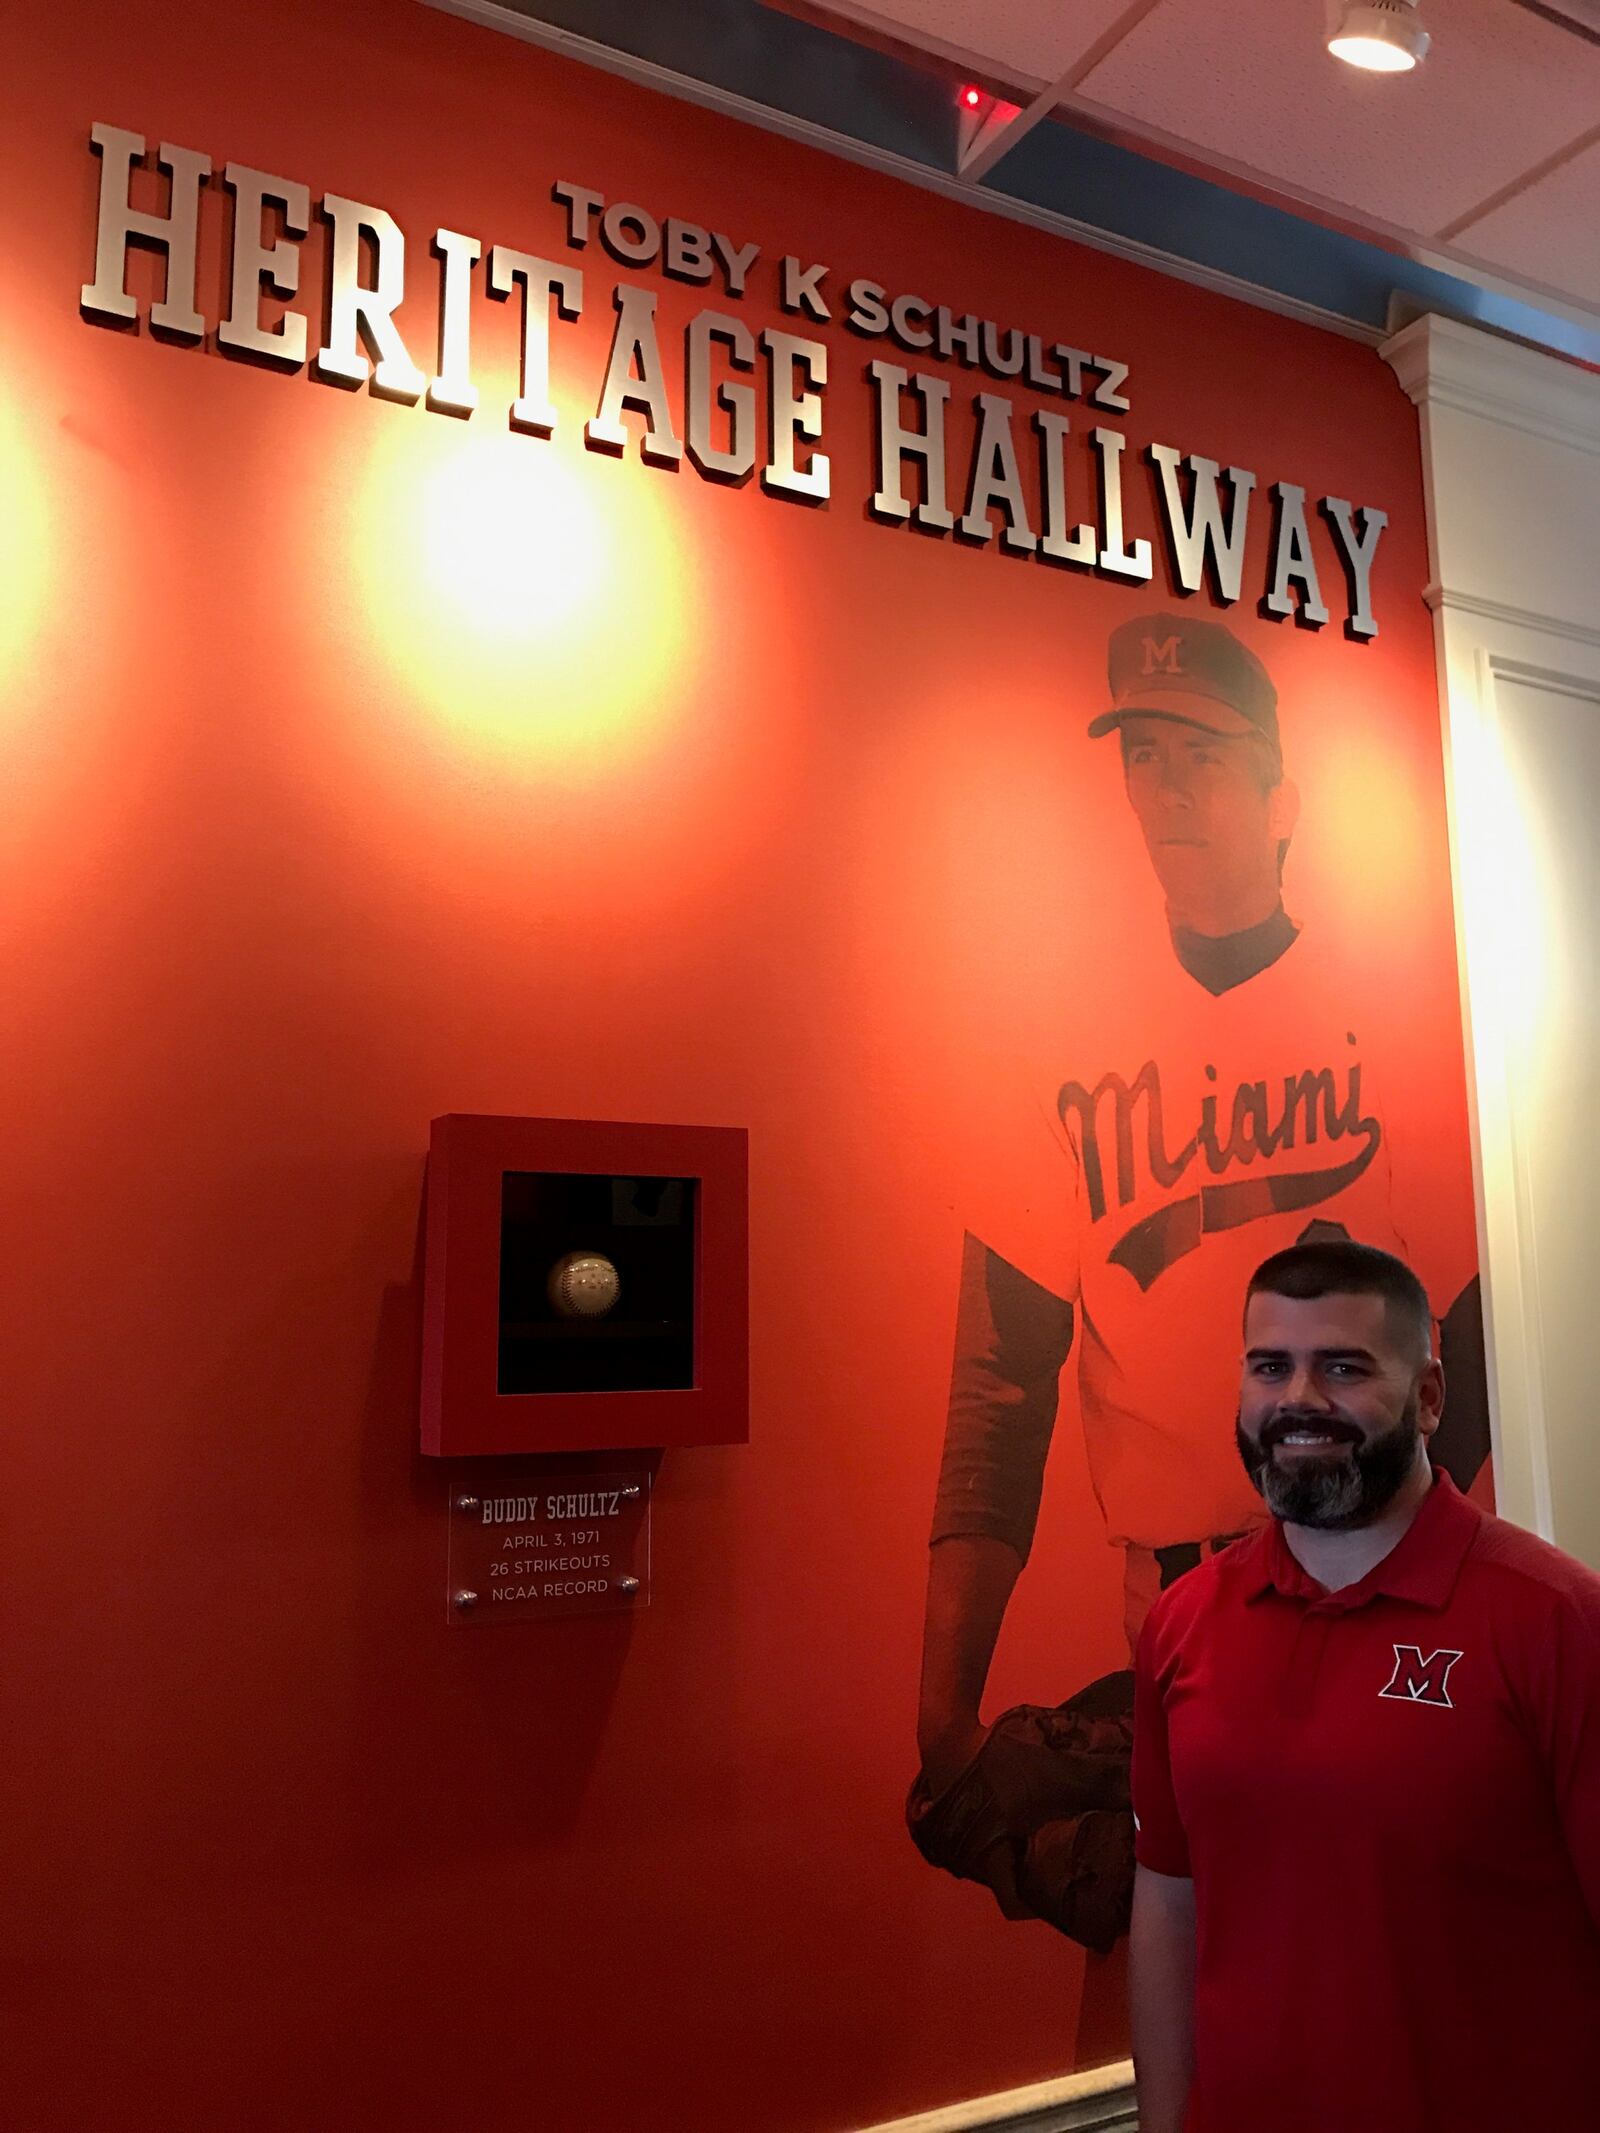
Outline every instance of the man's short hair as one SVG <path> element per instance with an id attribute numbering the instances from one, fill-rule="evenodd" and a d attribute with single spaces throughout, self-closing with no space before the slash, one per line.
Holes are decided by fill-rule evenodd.
<path id="1" fill-rule="evenodd" d="M 1433 1317 L 1427 1292 L 1417 1275 L 1399 1258 L 1378 1248 L 1342 1238 L 1296 1244 L 1271 1256 L 1257 1268 L 1248 1285 L 1246 1301 L 1261 1292 L 1298 1300 L 1313 1300 L 1329 1295 L 1376 1295 L 1384 1299 L 1391 1327 L 1403 1338 L 1414 1343 L 1423 1358 L 1433 1355 Z"/>

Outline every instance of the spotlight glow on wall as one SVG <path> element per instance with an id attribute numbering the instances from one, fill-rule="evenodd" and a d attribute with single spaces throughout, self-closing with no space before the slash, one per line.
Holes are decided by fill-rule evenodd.
<path id="1" fill-rule="evenodd" d="M 1421 22 L 1417 0 L 1331 0 L 1327 49 L 1339 59 L 1368 72 L 1408 72 L 1426 55 L 1431 39 Z"/>
<path id="2" fill-rule="evenodd" d="M 613 776 L 626 758 L 661 748 L 694 699 L 695 677 L 688 632 L 695 613 L 694 550 L 672 518 L 670 487 L 649 469 L 586 453 L 575 439 L 581 412 L 568 408 L 556 442 L 450 424 L 421 432 L 369 425 L 366 465 L 347 482 L 348 516 L 336 535 L 345 575 L 328 572 L 343 632 L 388 658 L 393 696 L 415 703 L 433 735 L 509 769 L 578 782 Z"/>
<path id="3" fill-rule="evenodd" d="M 55 564 L 50 522 L 51 488 L 45 463 L 38 453 L 36 424 L 29 418 L 26 392 L 10 393 L 10 379 L 0 395 L 0 456 L 5 504 L 0 520 L 0 678 L 9 679 L 12 671 L 25 675 L 35 654 L 38 632 L 49 616 Z M 33 699 L 30 691 L 21 689 L 7 705 L 7 715 Z"/>
<path id="4" fill-rule="evenodd" d="M 1494 682 L 1480 674 L 1477 690 L 1452 692 L 1450 742 L 1457 838 L 1458 892 L 1474 1028 L 1493 1032 L 1503 1053 L 1536 1081 L 1541 1068 L 1537 1037 L 1545 1022 L 1553 975 L 1553 902 L 1540 878 L 1537 807 L 1509 755 L 1493 699 Z"/>

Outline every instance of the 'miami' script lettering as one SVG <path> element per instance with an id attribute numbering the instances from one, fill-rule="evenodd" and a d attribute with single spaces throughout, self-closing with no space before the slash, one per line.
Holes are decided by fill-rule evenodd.
<path id="1" fill-rule="evenodd" d="M 1310 1068 L 1272 1080 L 1242 1081 L 1225 1101 L 1220 1092 L 1203 1097 L 1193 1129 L 1175 1150 L 1170 1143 L 1159 1066 L 1148 1060 L 1132 1081 L 1108 1072 L 1092 1089 L 1071 1080 L 1059 1090 L 1058 1111 L 1080 1150 L 1084 1190 L 1093 1223 L 1109 1214 L 1107 1155 L 1114 1156 L 1116 1205 L 1124 1209 L 1154 1190 L 1168 1194 L 1187 1181 L 1190 1188 L 1133 1224 L 1106 1255 L 1109 1264 L 1125 1270 L 1146 1292 L 1165 1269 L 1199 1247 L 1204 1237 L 1272 1216 L 1309 1209 L 1347 1189 L 1368 1169 L 1382 1141 L 1381 1122 L 1363 1111 L 1360 1066 Z M 1250 1173 L 1251 1166 L 1293 1149 L 1356 1142 L 1329 1165 Z"/>
<path id="2" fill-rule="evenodd" d="M 1169 1143 L 1159 1065 L 1151 1059 L 1130 1082 L 1114 1072 L 1104 1075 L 1092 1090 L 1076 1080 L 1065 1083 L 1058 1094 L 1058 1113 L 1079 1147 L 1091 1220 L 1098 1222 L 1108 1213 L 1105 1132 L 1115 1159 L 1117 1205 L 1128 1207 L 1152 1184 L 1165 1191 L 1179 1185 L 1199 1160 L 1213 1177 L 1289 1149 L 1360 1136 L 1368 1161 L 1381 1140 L 1380 1122 L 1362 1112 L 1360 1063 L 1352 1063 L 1342 1077 L 1333 1067 L 1310 1068 L 1275 1081 L 1259 1080 L 1238 1084 L 1226 1106 L 1217 1094 L 1204 1097 L 1194 1129 L 1174 1152 Z"/>

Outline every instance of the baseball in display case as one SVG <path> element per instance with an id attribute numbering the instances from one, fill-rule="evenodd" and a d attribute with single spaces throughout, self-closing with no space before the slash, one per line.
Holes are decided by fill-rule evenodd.
<path id="1" fill-rule="evenodd" d="M 441 1456 L 574 1451 L 747 1441 L 747 1150 L 744 1130 L 452 1114 L 433 1120 L 428 1170 L 425 1244 L 422 1439 L 424 1453 Z"/>

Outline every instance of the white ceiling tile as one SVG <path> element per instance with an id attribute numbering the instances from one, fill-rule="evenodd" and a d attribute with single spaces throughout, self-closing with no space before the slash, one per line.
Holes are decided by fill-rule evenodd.
<path id="1" fill-rule="evenodd" d="M 1518 276 L 1558 290 L 1600 308 L 1600 147 L 1600 142 L 1458 234 L 1454 247 Z"/>
<path id="2" fill-rule="evenodd" d="M 981 6 L 967 0 L 841 0 L 833 11 L 917 45 L 948 54 L 968 56 L 1006 76 L 1042 84 L 1056 81 L 1130 10 L 1131 0 L 991 0 Z"/>
<path id="3" fill-rule="evenodd" d="M 1342 204 L 1381 222 L 1430 235 L 1589 129 L 1600 114 L 1600 50 L 1503 0 L 1422 0 L 1435 43 L 1424 63 L 1409 75 L 1369 76 L 1326 53 L 1323 0 L 1165 0 L 1079 84 L 1078 99 L 1114 110 L 1133 123 L 1178 139 L 1295 191 Z"/>

